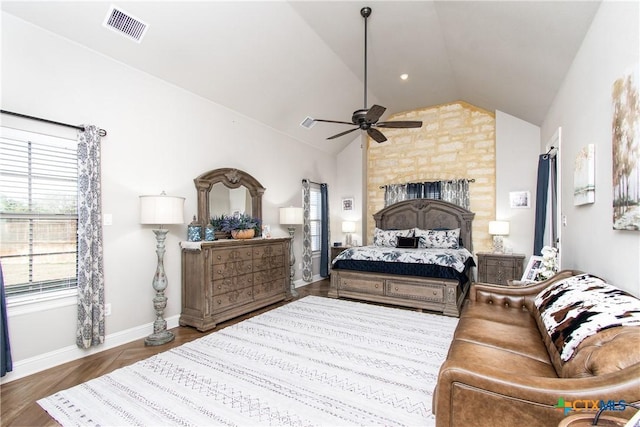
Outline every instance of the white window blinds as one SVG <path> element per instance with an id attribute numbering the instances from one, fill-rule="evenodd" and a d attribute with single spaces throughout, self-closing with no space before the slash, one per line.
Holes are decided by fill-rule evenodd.
<path id="1" fill-rule="evenodd" d="M 2 264 L 7 297 L 30 295 L 76 287 L 77 255 L 77 141 L 40 134 L 5 128 L 1 128 L 0 139 L 0 257 Z"/>

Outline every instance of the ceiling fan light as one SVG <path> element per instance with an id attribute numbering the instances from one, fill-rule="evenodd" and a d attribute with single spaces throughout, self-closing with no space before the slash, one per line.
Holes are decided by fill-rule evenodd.
<path id="1" fill-rule="evenodd" d="M 404 73 L 400 75 L 401 80 L 407 80 L 409 76 L 407 73 Z"/>
<path id="2" fill-rule="evenodd" d="M 305 128 L 307 129 L 311 129 L 315 124 L 316 123 L 314 119 L 308 116 L 300 123 L 300 126 Z"/>

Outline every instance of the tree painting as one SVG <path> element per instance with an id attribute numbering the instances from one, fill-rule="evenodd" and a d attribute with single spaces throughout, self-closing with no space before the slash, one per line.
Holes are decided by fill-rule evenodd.
<path id="1" fill-rule="evenodd" d="M 640 99 L 638 87 L 638 66 L 636 72 L 628 74 L 614 82 L 612 91 L 613 107 L 612 130 L 613 170 L 613 228 L 623 230 L 640 230 Z"/>

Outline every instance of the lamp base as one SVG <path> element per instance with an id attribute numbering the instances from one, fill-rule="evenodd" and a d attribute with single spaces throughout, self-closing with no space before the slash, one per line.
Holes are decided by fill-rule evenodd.
<path id="1" fill-rule="evenodd" d="M 170 342 L 174 340 L 175 338 L 174 334 L 171 331 L 165 330 L 158 333 L 151 334 L 151 335 L 145 338 L 144 342 L 146 346 L 156 346 L 165 344 Z"/>
<path id="2" fill-rule="evenodd" d="M 295 288 L 294 280 L 295 272 L 295 258 L 293 248 L 293 243 L 295 236 L 295 226 L 290 226 L 286 228 L 288 228 L 289 234 L 291 238 L 290 247 L 290 293 L 293 298 L 298 297 L 298 293 Z"/>
<path id="3" fill-rule="evenodd" d="M 496 253 L 504 253 L 503 238 L 503 237 L 498 235 L 494 235 L 493 238 L 493 252 Z"/>

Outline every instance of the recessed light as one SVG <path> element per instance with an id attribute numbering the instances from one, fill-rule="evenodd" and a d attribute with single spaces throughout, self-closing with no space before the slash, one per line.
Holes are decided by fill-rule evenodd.
<path id="1" fill-rule="evenodd" d="M 407 80 L 409 76 L 408 74 L 404 73 L 400 75 L 400 78 L 403 80 Z"/>

